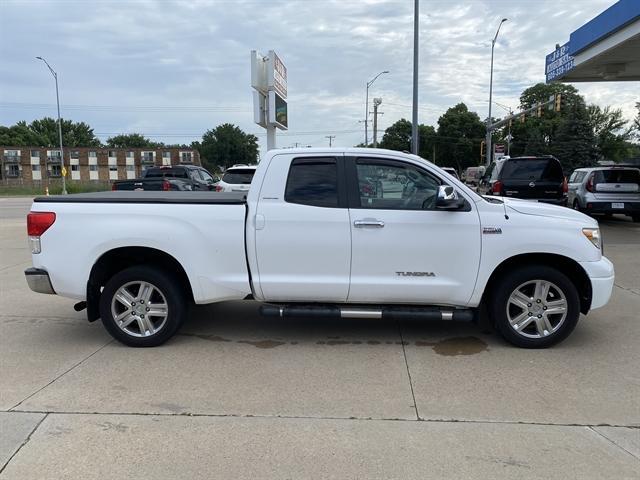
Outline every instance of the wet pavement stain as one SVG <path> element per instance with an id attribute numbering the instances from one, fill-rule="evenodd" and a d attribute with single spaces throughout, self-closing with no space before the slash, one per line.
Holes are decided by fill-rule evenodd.
<path id="1" fill-rule="evenodd" d="M 252 345 L 258 348 L 264 349 L 268 349 L 277 347 L 286 344 L 286 342 L 271 340 L 247 341 L 249 340 L 238 340 L 237 343 L 240 343 Z"/>
<path id="2" fill-rule="evenodd" d="M 488 344 L 479 338 L 470 336 L 472 337 L 456 337 L 443 340 L 438 342 L 434 345 L 432 345 L 434 352 L 440 355 L 447 356 L 472 355 L 480 353 L 488 350 Z"/>

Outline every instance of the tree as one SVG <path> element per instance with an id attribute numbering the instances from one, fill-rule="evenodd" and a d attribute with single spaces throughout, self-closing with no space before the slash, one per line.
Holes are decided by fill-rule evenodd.
<path id="1" fill-rule="evenodd" d="M 636 107 L 638 111 L 638 113 L 633 122 L 633 127 L 636 132 L 636 134 L 640 139 L 640 102 L 636 102 Z"/>
<path id="2" fill-rule="evenodd" d="M 460 103 L 450 108 L 438 119 L 438 124 L 436 144 L 436 158 L 438 165 L 451 166 L 460 171 L 470 166 L 477 165 L 480 154 L 480 145 L 486 131 L 486 127 L 481 121 L 477 113 L 469 111 L 465 103 Z"/>
<path id="3" fill-rule="evenodd" d="M 632 138 L 632 131 L 633 127 L 625 128 L 628 122 L 624 119 L 622 110 L 618 109 L 612 109 L 608 106 L 601 108 L 596 105 L 589 105 L 587 109 L 590 124 L 596 140 L 596 146 L 599 158 L 607 160 L 619 161 L 628 158 L 633 150 L 633 145 L 629 142 Z"/>
<path id="4" fill-rule="evenodd" d="M 0 127 L 0 143 L 5 145 L 22 146 L 57 147 L 59 144 L 58 121 L 50 117 L 46 117 L 40 120 L 35 120 L 28 125 L 23 120 L 10 127 Z M 95 136 L 91 127 L 87 124 L 83 122 L 76 122 L 62 119 L 63 147 L 96 147 L 100 146 L 100 141 Z"/>
<path id="5" fill-rule="evenodd" d="M 154 142 L 143 135 L 138 133 L 132 133 L 130 134 L 121 134 L 108 138 L 106 142 L 107 146 L 113 148 L 153 148 L 164 147 L 164 144 L 160 142 Z"/>
<path id="6" fill-rule="evenodd" d="M 550 151 L 561 162 L 564 171 L 568 174 L 576 168 L 592 166 L 596 164 L 598 154 L 595 138 L 587 109 L 581 97 L 575 100 L 573 104 L 569 105 L 566 116 L 559 126 L 553 141 L 550 145 Z"/>
<path id="7" fill-rule="evenodd" d="M 205 132 L 200 143 L 194 142 L 194 147 L 197 148 L 205 164 L 212 170 L 220 167 L 225 169 L 234 164 L 240 163 L 253 164 L 257 162 L 259 149 L 258 144 L 258 140 L 256 136 L 244 132 L 238 127 L 229 123 L 225 123 Z"/>
<path id="8" fill-rule="evenodd" d="M 378 144 L 379 148 L 401 151 L 411 151 L 412 133 L 412 123 L 405 119 L 401 119 L 386 129 L 382 139 Z M 423 158 L 432 160 L 433 154 L 433 146 L 436 135 L 434 127 L 427 125 L 420 124 L 418 127 L 419 145 L 419 156 Z"/>

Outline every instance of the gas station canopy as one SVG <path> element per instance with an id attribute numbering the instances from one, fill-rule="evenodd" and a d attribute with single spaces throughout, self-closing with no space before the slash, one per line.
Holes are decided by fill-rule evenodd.
<path id="1" fill-rule="evenodd" d="M 568 82 L 640 81 L 640 0 L 620 0 L 595 18 L 571 33 L 569 41 L 561 46 L 556 44 L 556 49 L 546 57 L 546 83 L 557 81 Z"/>

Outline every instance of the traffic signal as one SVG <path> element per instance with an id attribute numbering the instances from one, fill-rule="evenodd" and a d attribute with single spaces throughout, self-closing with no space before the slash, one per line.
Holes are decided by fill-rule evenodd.
<path id="1" fill-rule="evenodd" d="M 562 97 L 561 93 L 557 93 L 555 97 L 555 110 L 556 112 L 560 112 L 561 110 Z"/>

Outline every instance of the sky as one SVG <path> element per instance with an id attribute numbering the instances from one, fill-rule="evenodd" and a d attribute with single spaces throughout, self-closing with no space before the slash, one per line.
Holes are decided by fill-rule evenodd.
<path id="1" fill-rule="evenodd" d="M 250 50 L 276 51 L 288 69 L 289 131 L 277 133 L 277 147 L 327 145 L 332 134 L 334 146 L 351 146 L 364 141 L 365 84 L 381 71 L 389 70 L 370 87 L 370 99 L 381 97 L 379 133 L 401 118 L 411 119 L 413 42 L 413 0 L 0 0 L 0 126 L 55 115 L 55 83 L 45 65 L 34 58 L 42 55 L 58 73 L 62 117 L 89 123 L 102 141 L 112 135 L 137 132 L 164 143 L 189 143 L 221 123 L 230 122 L 259 137 L 262 154 L 266 146 L 266 132 L 253 122 L 252 91 L 250 84 Z M 570 33 L 615 3 L 611 0 L 420 0 L 419 123 L 437 126 L 438 117 L 453 105 L 463 101 L 482 118 L 487 117 L 491 42 L 501 18 L 506 17 L 495 47 L 494 101 L 517 110 L 522 90 L 544 80 L 544 56 L 568 40 Z M 621 108 L 629 120 L 635 115 L 635 102 L 640 100 L 637 83 L 575 83 L 588 102 Z M 498 118 L 505 110 L 494 105 L 493 116 Z"/>

